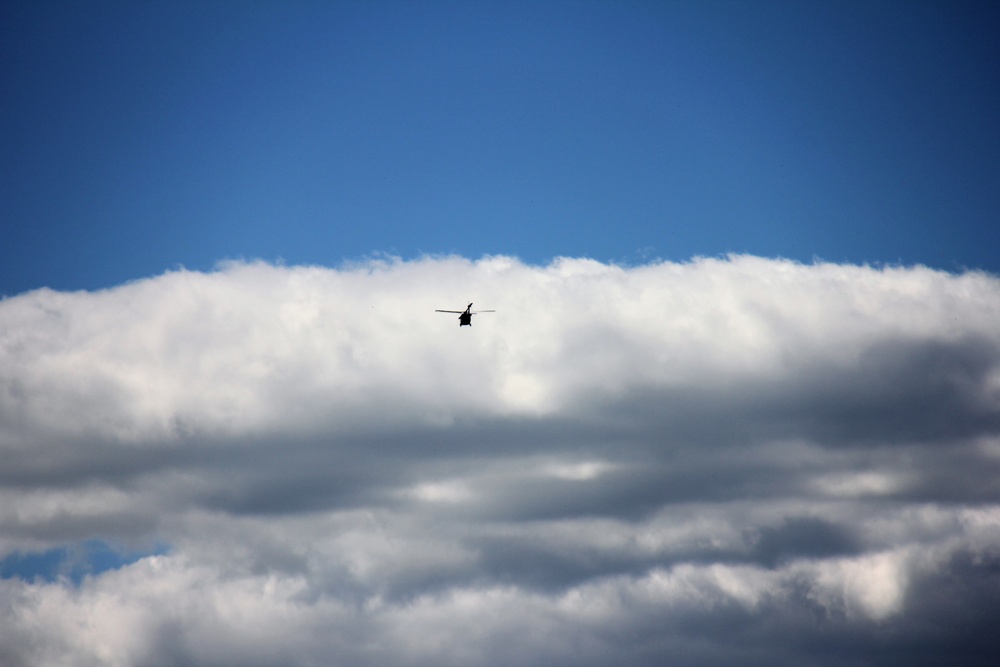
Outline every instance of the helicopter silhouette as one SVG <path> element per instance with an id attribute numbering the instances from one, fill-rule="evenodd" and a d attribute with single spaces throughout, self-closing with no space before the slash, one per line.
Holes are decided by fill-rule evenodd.
<path id="1" fill-rule="evenodd" d="M 491 310 L 471 311 L 473 303 L 470 303 L 464 311 L 435 309 L 435 312 L 452 313 L 459 314 L 459 327 L 467 325 L 471 327 L 472 323 L 472 315 L 480 313 L 495 312 L 495 310 Z"/>

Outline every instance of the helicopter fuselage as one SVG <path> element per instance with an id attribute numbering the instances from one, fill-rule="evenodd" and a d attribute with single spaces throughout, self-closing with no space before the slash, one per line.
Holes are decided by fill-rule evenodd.
<path id="1" fill-rule="evenodd" d="M 473 304 L 471 302 L 464 311 L 438 309 L 436 312 L 454 313 L 459 315 L 459 327 L 467 325 L 471 327 L 472 323 L 472 316 L 478 312 L 496 312 L 492 310 L 474 311 L 471 310 Z"/>

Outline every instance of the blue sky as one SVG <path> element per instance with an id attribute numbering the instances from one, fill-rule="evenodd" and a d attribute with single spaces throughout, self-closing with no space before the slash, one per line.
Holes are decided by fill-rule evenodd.
<path id="1" fill-rule="evenodd" d="M 993 3 L 887 2 L 281 2 L 11 2 L 0 9 L 0 39 L 5 101 L 0 112 L 0 149 L 4 155 L 0 201 L 0 292 L 9 295 L 40 286 L 68 289 L 105 287 L 182 266 L 209 270 L 219 259 L 240 258 L 326 265 L 386 252 L 410 259 L 424 253 L 509 254 L 537 264 L 561 255 L 627 263 L 737 252 L 811 260 L 924 264 L 947 269 L 1000 269 L 1000 129 L 999 11 Z"/>
<path id="2" fill-rule="evenodd" d="M 70 548 L 62 547 L 39 552 L 14 552 L 0 559 L 0 578 L 11 578 L 18 577 L 30 580 L 40 579 L 49 582 L 57 581 L 63 577 L 79 585 L 86 576 L 96 575 L 108 570 L 117 569 L 134 562 L 142 557 L 164 552 L 163 548 L 142 553 L 132 552 L 118 545 L 108 544 L 95 540 L 75 544 Z"/>
<path id="3" fill-rule="evenodd" d="M 1000 9 L 992 2 L 3 2 L 0 8 L 0 664 L 482 667 L 556 665 L 928 666 L 1000 664 L 1000 485 Z M 482 310 L 469 328 L 434 309 L 460 309 L 471 300 Z"/>

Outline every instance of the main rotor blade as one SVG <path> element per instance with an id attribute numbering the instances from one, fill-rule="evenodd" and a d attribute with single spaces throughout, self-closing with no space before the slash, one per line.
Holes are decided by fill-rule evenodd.
<path id="1" fill-rule="evenodd" d="M 460 314 L 466 312 L 464 311 L 444 310 L 436 309 L 435 312 L 454 313 Z"/>
<path id="2" fill-rule="evenodd" d="M 491 309 L 491 310 L 472 311 L 471 315 L 472 314 L 476 314 L 483 313 L 496 312 L 496 311 Z"/>

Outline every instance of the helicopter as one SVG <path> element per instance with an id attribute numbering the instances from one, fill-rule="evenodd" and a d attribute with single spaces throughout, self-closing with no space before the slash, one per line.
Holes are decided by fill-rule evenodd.
<path id="1" fill-rule="evenodd" d="M 459 314 L 459 327 L 467 325 L 471 327 L 472 323 L 472 315 L 480 313 L 491 312 L 497 312 L 494 310 L 471 311 L 473 303 L 470 303 L 464 311 L 435 309 L 435 312 L 454 313 Z"/>

